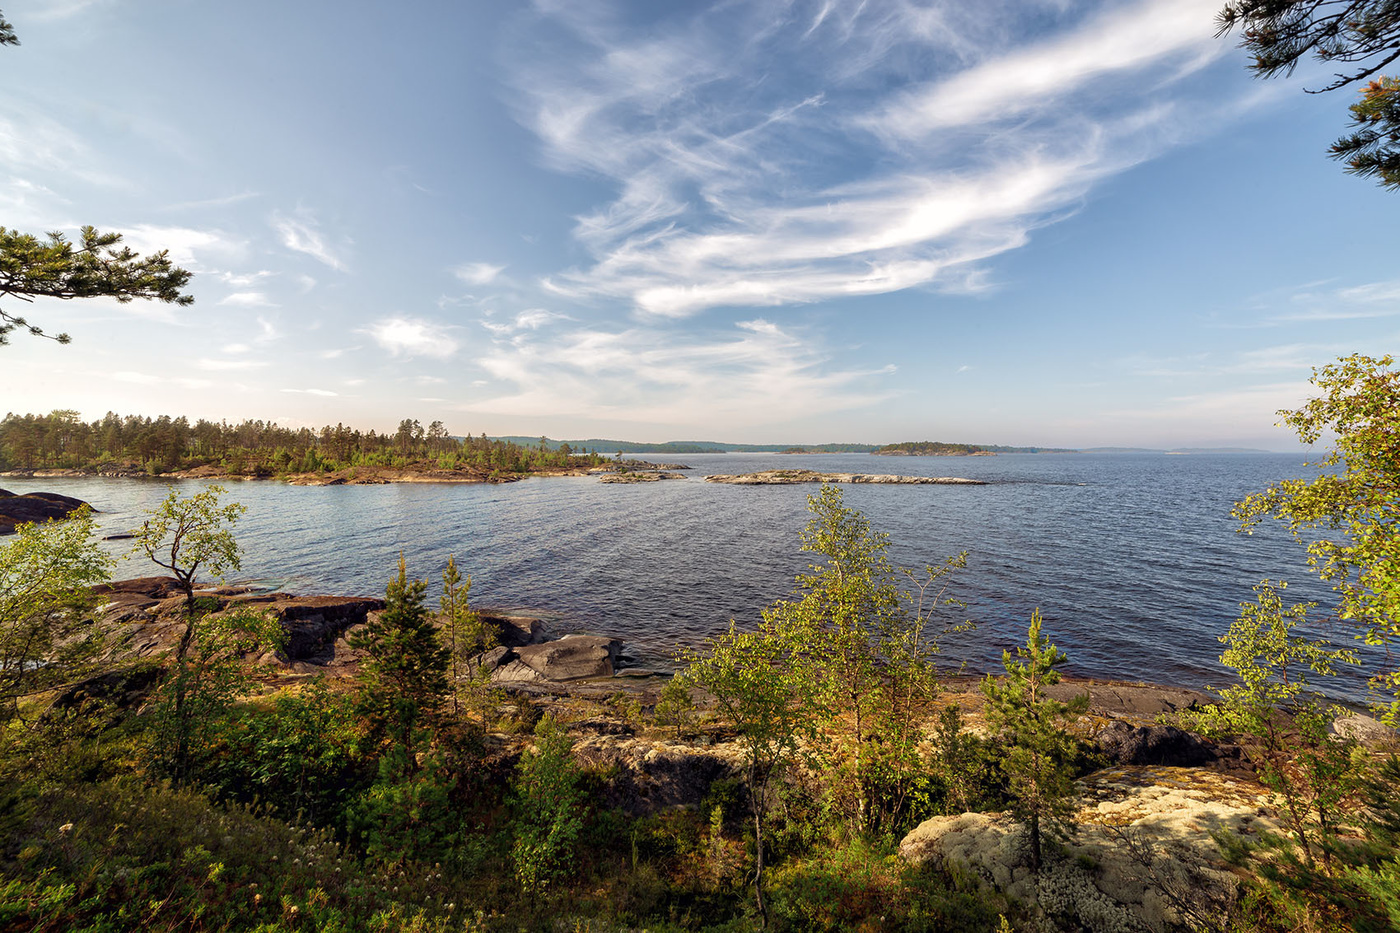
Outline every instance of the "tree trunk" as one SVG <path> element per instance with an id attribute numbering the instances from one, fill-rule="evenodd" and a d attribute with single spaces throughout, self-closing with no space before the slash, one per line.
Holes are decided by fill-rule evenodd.
<path id="1" fill-rule="evenodd" d="M 755 828 L 755 846 L 756 864 L 754 884 L 757 905 L 760 913 L 763 929 L 768 926 L 768 914 L 763 895 L 763 850 L 762 819 L 764 791 L 757 782 L 757 767 L 750 767 L 750 792 Z"/>

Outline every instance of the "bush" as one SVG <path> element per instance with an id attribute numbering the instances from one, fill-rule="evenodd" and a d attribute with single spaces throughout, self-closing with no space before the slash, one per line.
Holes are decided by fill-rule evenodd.
<path id="1" fill-rule="evenodd" d="M 552 716 L 545 716 L 535 729 L 536 749 L 532 752 L 527 751 L 518 765 L 512 793 L 512 808 L 514 812 L 514 841 L 512 856 L 517 880 L 526 892 L 543 890 L 565 874 L 583 825 L 583 797 L 579 785 L 579 770 L 572 757 L 572 743 Z"/>
<path id="2" fill-rule="evenodd" d="M 432 929 L 452 914 L 446 905 L 463 893 L 440 874 L 414 865 L 394 873 L 372 873 L 326 836 L 257 815 L 244 806 L 220 807 L 198 794 L 126 779 L 35 795 L 8 794 L 0 808 L 0 873 L 10 880 L 0 889 L 0 928 L 33 931 L 317 930 Z M 385 926 L 385 916 L 401 918 L 404 923 Z"/>

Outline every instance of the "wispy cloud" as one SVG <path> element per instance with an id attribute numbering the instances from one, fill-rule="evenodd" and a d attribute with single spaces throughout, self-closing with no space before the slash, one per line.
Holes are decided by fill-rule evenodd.
<path id="1" fill-rule="evenodd" d="M 321 397 L 339 397 L 340 393 L 329 390 L 316 388 L 284 388 L 279 391 L 285 393 L 304 394 Z"/>
<path id="2" fill-rule="evenodd" d="M 495 281 L 506 266 L 500 265 L 494 265 L 484 262 L 474 262 L 462 264 L 453 269 L 453 274 L 462 281 L 468 284 L 478 286 L 486 285 Z"/>
<path id="3" fill-rule="evenodd" d="M 481 325 L 499 337 L 524 330 L 537 330 L 554 322 L 573 320 L 568 315 L 537 308 L 521 311 L 508 321 L 482 320 Z"/>
<path id="4" fill-rule="evenodd" d="M 308 211 L 298 210 L 296 216 L 291 217 L 278 213 L 274 214 L 270 222 L 285 248 L 308 255 L 337 271 L 346 271 L 346 265 L 338 249 L 331 246 L 321 232 L 317 221 Z"/>
<path id="5" fill-rule="evenodd" d="M 371 337 L 382 348 L 395 356 L 423 356 L 437 358 L 447 358 L 455 353 L 459 345 L 446 326 L 422 319 L 396 316 L 378 321 L 361 331 Z"/>
<path id="6" fill-rule="evenodd" d="M 243 291 L 229 294 L 219 301 L 218 304 L 227 306 L 248 307 L 269 307 L 273 304 L 265 292 L 257 291 Z"/>
<path id="7" fill-rule="evenodd" d="M 213 198 L 180 202 L 167 205 L 160 209 L 173 212 L 188 210 L 200 210 L 228 206 L 259 197 L 256 192 L 245 192 L 231 195 Z"/>
<path id="8" fill-rule="evenodd" d="M 1321 322 L 1372 319 L 1400 315 L 1400 280 L 1386 280 L 1353 286 L 1337 287 L 1328 283 L 1313 283 L 1298 290 L 1288 298 L 1293 310 L 1272 314 L 1272 322 Z"/>
<path id="9" fill-rule="evenodd" d="M 853 370 L 831 365 L 831 354 L 819 342 L 764 319 L 753 319 L 709 334 L 689 335 L 646 327 L 611 330 L 587 326 L 561 330 L 519 333 L 478 355 L 477 363 L 497 381 L 514 385 L 516 390 L 462 406 L 466 410 L 516 416 L 583 416 L 639 422 L 722 423 L 732 426 L 775 423 L 787 418 L 865 407 L 890 398 L 892 391 L 882 380 L 893 369 Z"/>
<path id="10" fill-rule="evenodd" d="M 594 262 L 550 277 L 546 287 L 569 298 L 624 297 L 642 314 L 681 318 L 717 306 L 767 306 L 882 293 L 920 286 L 976 291 L 988 285 L 976 265 L 1025 243 L 1033 229 L 1071 214 L 1095 184 L 1201 131 L 1234 102 L 1192 99 L 1188 76 L 1230 49 L 1211 35 L 1215 0 L 1139 0 L 1085 17 L 1079 5 L 1047 3 L 1036 20 L 1046 38 L 995 34 L 969 14 L 892 5 L 774 1 L 700 12 L 665 29 L 628 30 L 602 5 L 539 4 L 567 28 L 569 39 L 521 78 L 521 120 L 537 133 L 553 168 L 604 177 L 618 188 L 614 200 L 579 218 L 574 233 Z"/>

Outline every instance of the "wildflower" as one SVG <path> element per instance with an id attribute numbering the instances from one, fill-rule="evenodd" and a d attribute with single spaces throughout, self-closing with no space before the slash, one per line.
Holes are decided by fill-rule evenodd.
<path id="1" fill-rule="evenodd" d="M 65 835 L 73 830 L 74 825 L 71 821 L 60 826 L 58 830 L 61 835 Z"/>

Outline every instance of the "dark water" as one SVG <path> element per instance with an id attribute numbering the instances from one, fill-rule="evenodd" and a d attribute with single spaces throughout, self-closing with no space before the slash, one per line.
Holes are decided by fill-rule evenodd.
<path id="1" fill-rule="evenodd" d="M 593 478 L 537 478 L 499 486 L 406 484 L 377 486 L 295 487 L 269 482 L 231 483 L 229 497 L 249 507 L 237 530 L 245 555 L 242 575 L 294 592 L 380 595 L 402 551 L 412 574 L 436 582 L 450 553 L 471 576 L 474 605 L 542 610 L 556 619 L 555 630 L 590 630 L 619 635 L 643 664 L 663 664 L 679 644 L 693 644 L 736 620 L 755 621 L 761 608 L 791 591 L 794 575 L 808 563 L 797 544 L 812 486 L 742 487 L 703 483 L 704 474 L 780 467 L 974 477 L 992 482 L 986 486 L 851 486 L 844 499 L 892 537 L 895 561 L 920 566 L 966 549 L 971 559 L 953 587 L 979 630 L 948 645 L 948 654 L 982 671 L 997 665 L 1001 650 L 1023 640 L 1029 612 L 1040 606 L 1048 635 L 1070 655 L 1072 673 L 1195 686 L 1222 680 L 1217 639 L 1262 577 L 1289 579 L 1289 597 L 1332 603 L 1331 592 L 1308 577 L 1302 549 L 1278 528 L 1241 536 L 1229 514 L 1231 503 L 1279 478 L 1308 475 L 1299 455 L 1006 455 L 982 458 L 878 458 L 866 455 L 707 454 L 680 458 L 694 467 L 691 479 L 638 485 L 603 485 Z M 135 480 L 9 479 L 3 485 L 17 493 L 48 489 L 92 501 L 105 534 L 127 529 L 164 496 L 166 484 Z M 138 577 L 155 569 L 127 559 L 117 575 Z M 1359 676 L 1335 692 L 1359 697 Z M 186 481 L 189 492 L 206 484 Z"/>

